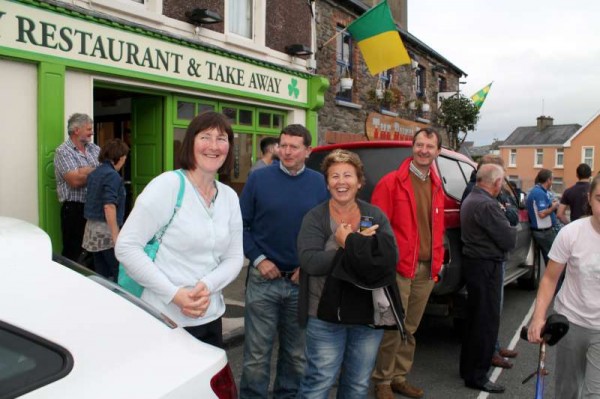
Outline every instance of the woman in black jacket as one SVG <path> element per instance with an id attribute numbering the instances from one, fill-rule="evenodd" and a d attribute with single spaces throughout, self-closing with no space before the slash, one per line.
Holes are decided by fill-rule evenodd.
<path id="1" fill-rule="evenodd" d="M 380 209 L 356 198 L 357 193 L 364 181 L 363 165 L 357 154 L 344 150 L 335 150 L 324 159 L 322 169 L 326 177 L 331 199 L 315 207 L 305 216 L 298 238 L 298 251 L 301 263 L 299 309 L 300 324 L 306 327 L 306 348 L 307 368 L 299 390 L 298 398 L 326 398 L 341 367 L 340 379 L 337 393 L 339 398 L 363 398 L 367 396 L 369 382 L 384 328 L 398 328 L 403 332 L 403 313 L 395 279 L 398 254 L 392 229 L 387 218 Z"/>

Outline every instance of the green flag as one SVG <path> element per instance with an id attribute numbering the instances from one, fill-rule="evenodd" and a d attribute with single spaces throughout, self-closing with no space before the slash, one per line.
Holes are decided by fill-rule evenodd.
<path id="1" fill-rule="evenodd" d="M 481 108 L 484 102 L 493 82 L 492 82 L 471 96 L 471 99 L 478 108 Z"/>
<path id="2" fill-rule="evenodd" d="M 356 41 L 366 63 L 370 73 L 373 75 L 396 66 L 410 63 L 410 58 L 403 44 L 395 24 L 390 10 L 386 0 L 380 3 L 366 12 L 350 24 L 347 28 L 353 39 Z"/>

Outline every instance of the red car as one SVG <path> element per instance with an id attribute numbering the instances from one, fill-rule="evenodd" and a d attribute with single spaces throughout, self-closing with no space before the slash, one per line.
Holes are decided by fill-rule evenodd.
<path id="1" fill-rule="evenodd" d="M 476 168 L 476 163 L 462 154 L 443 148 L 434 165 L 442 181 L 445 195 L 445 234 L 444 241 L 445 251 L 444 264 L 429 301 L 426 313 L 438 315 L 450 315 L 462 317 L 463 305 L 466 298 L 461 263 L 460 201 L 472 173 Z M 322 146 L 314 148 L 307 162 L 308 167 L 320 171 L 320 165 L 324 157 L 334 149 L 346 149 L 357 153 L 364 164 L 366 183 L 357 196 L 369 202 L 376 183 L 386 174 L 397 169 L 402 162 L 412 154 L 412 141 L 366 141 Z M 526 210 L 522 207 L 523 202 L 516 194 L 510 185 L 506 181 L 505 190 L 519 206 L 519 220 L 517 246 L 509 255 L 507 263 L 504 284 L 510 283 L 516 280 L 523 288 L 536 289 L 540 278 L 540 266 L 539 251 L 535 251 Z"/>

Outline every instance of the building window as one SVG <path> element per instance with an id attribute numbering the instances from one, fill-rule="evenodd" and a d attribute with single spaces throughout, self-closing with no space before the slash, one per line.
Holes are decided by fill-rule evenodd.
<path id="1" fill-rule="evenodd" d="M 447 90 L 447 82 L 446 78 L 442 76 L 438 76 L 438 92 L 446 92 Z"/>
<path id="2" fill-rule="evenodd" d="M 556 149 L 556 156 L 555 163 L 555 167 L 562 168 L 564 165 L 564 149 Z"/>
<path id="3" fill-rule="evenodd" d="M 509 158 L 509 162 L 508 162 L 510 167 L 516 167 L 517 157 L 517 150 L 515 149 L 511 149 L 510 151 Z"/>
<path id="4" fill-rule="evenodd" d="M 543 165 L 543 149 L 535 149 L 535 156 L 534 163 L 534 167 L 542 167 Z"/>
<path id="5" fill-rule="evenodd" d="M 344 27 L 338 26 L 337 28 L 338 34 L 336 42 L 336 73 L 339 78 L 352 76 L 352 57 L 353 43 L 350 34 L 344 30 Z M 352 101 L 352 89 L 346 89 L 342 90 L 340 81 L 338 82 L 336 92 L 336 98 L 345 101 Z"/>
<path id="6" fill-rule="evenodd" d="M 415 84 L 415 92 L 417 96 L 417 97 L 421 97 L 425 96 L 425 91 L 426 83 L 425 79 L 426 69 L 421 66 L 420 65 L 417 69 L 416 73 Z"/>
<path id="7" fill-rule="evenodd" d="M 252 39 L 253 37 L 253 0 L 227 0 L 227 31 L 229 32 L 245 38 Z"/>
<path id="8" fill-rule="evenodd" d="M 564 190 L 564 185 L 563 178 L 561 177 L 553 177 L 552 182 L 552 191 L 553 191 L 557 193 L 562 193 Z"/>
<path id="9" fill-rule="evenodd" d="M 581 162 L 584 163 L 588 164 L 593 171 L 594 169 L 594 147 L 582 147 L 582 158 Z"/>

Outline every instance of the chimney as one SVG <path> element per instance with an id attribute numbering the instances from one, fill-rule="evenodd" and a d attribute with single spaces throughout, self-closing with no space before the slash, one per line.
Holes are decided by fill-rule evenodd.
<path id="1" fill-rule="evenodd" d="M 544 115 L 537 117 L 537 127 L 539 131 L 543 131 L 546 127 L 554 125 L 553 124 L 553 118 L 548 116 L 542 116 Z"/>

